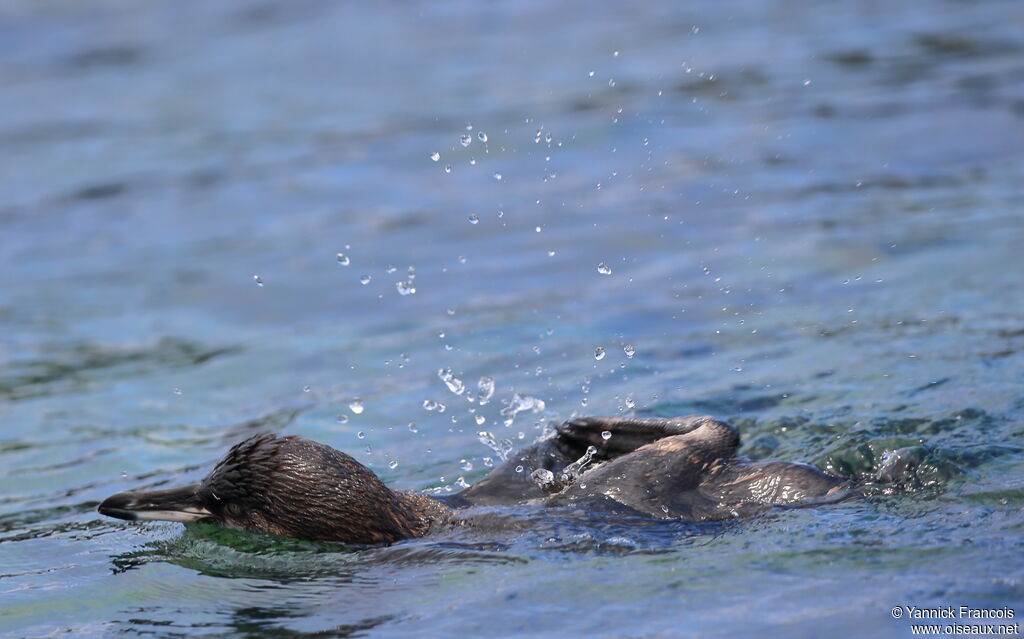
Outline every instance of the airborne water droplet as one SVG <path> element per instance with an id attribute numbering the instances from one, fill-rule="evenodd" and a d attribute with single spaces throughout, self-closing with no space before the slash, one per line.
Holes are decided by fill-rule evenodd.
<path id="1" fill-rule="evenodd" d="M 607 430 L 601 432 L 601 435 L 602 439 L 606 441 L 610 439 L 612 435 L 611 431 Z"/>
<path id="2" fill-rule="evenodd" d="M 372 278 L 369 274 L 365 274 L 360 277 L 360 283 L 363 285 L 368 285 L 372 279 Z"/>
<path id="3" fill-rule="evenodd" d="M 336 258 L 338 263 L 343 266 L 348 266 L 350 263 L 350 258 L 343 253 L 337 253 Z"/>
<path id="4" fill-rule="evenodd" d="M 439 161 L 441 157 L 440 153 L 435 151 L 430 155 L 430 159 L 435 162 Z"/>
<path id="5" fill-rule="evenodd" d="M 364 439 L 365 437 L 365 432 L 363 431 L 358 431 L 357 434 L 357 438 L 360 439 Z"/>
<path id="6" fill-rule="evenodd" d="M 596 360 L 601 360 L 605 357 L 606 353 L 604 347 L 599 346 L 595 348 L 594 355 Z"/>
<path id="7" fill-rule="evenodd" d="M 502 174 L 499 172 L 494 172 L 493 176 L 495 180 L 501 181 L 503 178 Z"/>
<path id="8" fill-rule="evenodd" d="M 393 469 L 397 468 L 398 464 L 398 460 L 393 460 L 388 463 L 389 469 Z"/>
<path id="9" fill-rule="evenodd" d="M 467 147 L 472 143 L 472 138 L 468 133 L 460 136 L 460 142 L 463 147 Z"/>
<path id="10" fill-rule="evenodd" d="M 405 296 L 417 293 L 412 281 L 400 281 L 395 283 L 396 289 L 400 295 Z"/>
<path id="11" fill-rule="evenodd" d="M 475 214 L 470 214 L 468 217 L 469 222 L 474 225 L 478 224 L 479 220 L 479 217 Z"/>
<path id="12" fill-rule="evenodd" d="M 608 275 L 612 274 L 612 269 L 603 262 L 598 264 L 597 269 L 598 273 L 604 275 Z"/>
<path id="13" fill-rule="evenodd" d="M 444 166 L 444 171 L 446 174 L 450 174 L 452 171 L 452 166 L 449 164 Z"/>
<path id="14" fill-rule="evenodd" d="M 482 131 L 479 131 L 477 135 L 478 139 L 483 143 L 487 143 L 488 139 L 488 138 L 487 134 Z"/>
<path id="15" fill-rule="evenodd" d="M 358 398 L 354 398 L 349 404 L 349 409 L 355 414 L 361 414 L 364 410 L 364 406 L 362 400 Z"/>
<path id="16" fill-rule="evenodd" d="M 346 424 L 349 420 L 348 416 L 344 414 L 339 414 L 336 418 L 336 422 L 339 424 Z"/>
<path id="17" fill-rule="evenodd" d="M 418 433 L 419 429 L 416 423 L 412 422 L 411 421 L 408 425 L 408 429 L 413 433 Z"/>
<path id="18" fill-rule="evenodd" d="M 253 279 L 257 285 L 257 286 L 261 287 L 265 286 L 263 281 L 259 275 L 253 275 Z"/>
<path id="19" fill-rule="evenodd" d="M 630 344 L 626 344 L 623 348 L 624 353 L 627 358 L 631 359 L 635 356 L 636 351 L 634 346 Z"/>

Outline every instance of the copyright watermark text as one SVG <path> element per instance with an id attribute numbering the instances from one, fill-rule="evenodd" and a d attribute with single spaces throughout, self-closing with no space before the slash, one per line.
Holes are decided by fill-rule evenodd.
<path id="1" fill-rule="evenodd" d="M 1019 636 L 1021 632 L 1021 625 L 1017 618 L 1016 610 L 1007 606 L 994 608 L 976 607 L 964 605 L 953 606 L 921 607 L 909 605 L 901 605 L 891 608 L 891 618 L 908 620 L 912 635 L 953 636 L 965 635 L 978 636 Z"/>

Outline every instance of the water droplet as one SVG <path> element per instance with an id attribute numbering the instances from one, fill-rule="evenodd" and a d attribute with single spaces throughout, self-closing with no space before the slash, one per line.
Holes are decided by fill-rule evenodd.
<path id="1" fill-rule="evenodd" d="M 257 285 L 257 286 L 261 287 L 265 286 L 263 281 L 259 275 L 253 275 L 253 279 Z"/>
<path id="2" fill-rule="evenodd" d="M 625 404 L 628 409 L 633 409 L 636 407 L 636 403 L 634 399 L 631 397 L 626 397 L 624 401 Z"/>
<path id="3" fill-rule="evenodd" d="M 367 285 L 371 282 L 372 278 L 370 274 L 365 274 L 360 277 L 360 283 L 363 285 Z"/>
<path id="4" fill-rule="evenodd" d="M 482 458 L 482 459 L 484 466 L 489 468 L 493 466 L 493 460 L 490 456 L 486 456 Z"/>
<path id="5" fill-rule="evenodd" d="M 661 505 L 661 509 L 665 514 L 669 513 L 669 508 L 665 505 Z"/>
<path id="6" fill-rule="evenodd" d="M 560 487 L 556 485 L 555 476 L 550 470 L 542 468 L 538 468 L 531 473 L 531 478 L 542 490 L 549 491 L 557 490 Z"/>
<path id="7" fill-rule="evenodd" d="M 479 379 L 478 384 L 478 391 L 476 399 L 478 404 L 482 406 L 488 403 L 494 394 L 495 390 L 495 382 L 493 378 L 488 376 L 484 376 Z"/>
<path id="8" fill-rule="evenodd" d="M 393 469 L 397 468 L 399 464 L 397 460 L 393 460 L 388 463 L 388 468 Z"/>
<path id="9" fill-rule="evenodd" d="M 808 86 L 813 82 L 809 79 L 805 79 L 803 83 L 803 86 Z"/>
<path id="10" fill-rule="evenodd" d="M 613 53 L 613 57 L 618 57 L 620 52 L 617 50 L 616 49 Z"/>
<path id="11" fill-rule="evenodd" d="M 441 155 L 439 152 L 435 151 L 430 155 L 430 159 L 435 162 L 437 162 L 441 159 Z"/>
<path id="12" fill-rule="evenodd" d="M 474 225 L 478 224 L 479 220 L 479 217 L 475 214 L 470 214 L 468 217 L 469 222 Z"/>
<path id="13" fill-rule="evenodd" d="M 589 71 L 588 73 L 588 77 L 594 77 L 595 73 L 595 71 Z"/>
<path id="14" fill-rule="evenodd" d="M 397 267 L 396 266 L 392 264 L 388 264 L 385 269 L 386 273 L 390 274 L 395 272 L 397 271 Z"/>
<path id="15" fill-rule="evenodd" d="M 503 422 L 506 427 L 510 427 L 519 413 L 526 411 L 531 411 L 535 413 L 540 413 L 544 411 L 546 407 L 545 401 L 532 397 L 515 393 L 512 398 L 499 413 L 505 418 Z"/>
<path id="16" fill-rule="evenodd" d="M 601 360 L 606 356 L 606 352 L 604 347 L 599 346 L 595 348 L 594 355 L 596 360 Z"/>
<path id="17" fill-rule="evenodd" d="M 176 387 L 172 390 L 175 395 L 179 395 L 179 396 L 183 394 L 183 392 L 181 388 Z"/>
<path id="18" fill-rule="evenodd" d="M 349 419 L 348 415 L 343 414 L 339 414 L 336 418 L 336 422 L 339 424 L 344 424 L 348 423 Z"/>
<path id="19" fill-rule="evenodd" d="M 473 470 L 473 464 L 469 461 L 465 459 L 460 459 L 460 466 L 463 471 L 467 472 Z"/>
<path id="20" fill-rule="evenodd" d="M 616 85 L 615 79 L 611 78 L 608 81 L 608 86 L 611 87 L 615 87 Z"/>
<path id="21" fill-rule="evenodd" d="M 358 398 L 355 398 L 349 403 L 349 407 L 352 412 L 357 415 L 362 413 L 364 410 L 364 406 L 362 400 Z"/>
<path id="22" fill-rule="evenodd" d="M 607 430 L 603 430 L 601 434 L 602 439 L 606 441 L 610 439 L 612 435 L 611 431 Z"/>
<path id="23" fill-rule="evenodd" d="M 468 147 L 472 141 L 472 137 L 468 133 L 460 135 L 460 142 L 463 147 Z"/>
<path id="24" fill-rule="evenodd" d="M 482 131 L 479 131 L 477 135 L 478 138 L 481 142 L 486 143 L 488 142 L 488 138 L 487 134 Z"/>
<path id="25" fill-rule="evenodd" d="M 482 415 L 476 415 L 475 417 L 475 421 L 477 425 L 482 425 L 486 422 L 486 418 Z"/>
<path id="26" fill-rule="evenodd" d="M 626 344 L 623 348 L 624 353 L 628 359 L 632 359 L 635 355 L 636 351 L 634 346 L 630 344 Z"/>
<path id="27" fill-rule="evenodd" d="M 598 273 L 604 275 L 608 275 L 612 274 L 612 269 L 602 262 L 598 264 L 597 269 Z"/>
<path id="28" fill-rule="evenodd" d="M 452 171 L 452 167 L 450 164 L 446 164 L 443 169 L 446 174 L 450 174 Z"/>
<path id="29" fill-rule="evenodd" d="M 547 254 L 549 257 L 553 257 L 556 255 L 556 251 L 554 250 L 549 250 L 548 249 Z"/>
<path id="30" fill-rule="evenodd" d="M 524 469 L 522 465 L 517 465 L 515 468 L 515 472 L 519 473 L 523 472 Z"/>
<path id="31" fill-rule="evenodd" d="M 405 296 L 417 293 L 416 292 L 416 289 L 412 281 L 400 281 L 395 283 L 396 289 L 400 295 Z"/>
<path id="32" fill-rule="evenodd" d="M 452 369 L 447 367 L 438 370 L 437 372 L 438 376 L 446 385 L 451 392 L 461 396 L 465 391 L 465 386 L 461 379 L 454 376 Z"/>
<path id="33" fill-rule="evenodd" d="M 357 438 L 360 439 L 364 439 L 365 437 L 365 432 L 361 431 L 357 432 Z"/>
<path id="34" fill-rule="evenodd" d="M 337 253 L 336 258 L 338 263 L 343 266 L 348 266 L 350 263 L 350 258 L 343 253 Z"/>
<path id="35" fill-rule="evenodd" d="M 495 172 L 493 175 L 494 179 L 498 181 L 500 181 L 504 178 L 500 172 Z"/>
<path id="36" fill-rule="evenodd" d="M 412 422 L 411 421 L 408 425 L 408 429 L 414 434 L 419 432 L 419 429 L 416 423 Z"/>
<path id="37" fill-rule="evenodd" d="M 311 392 L 311 388 L 309 385 L 305 385 L 302 389 L 304 393 L 308 393 Z"/>

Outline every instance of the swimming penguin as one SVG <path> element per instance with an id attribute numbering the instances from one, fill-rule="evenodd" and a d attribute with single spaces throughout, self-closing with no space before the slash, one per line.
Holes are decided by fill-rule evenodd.
<path id="1" fill-rule="evenodd" d="M 746 516 L 775 505 L 798 505 L 834 502 L 857 493 L 857 482 L 851 478 L 831 475 L 806 464 L 783 462 L 755 462 L 735 455 L 741 438 L 733 426 L 705 415 L 670 418 L 590 417 L 569 420 L 556 427 L 551 435 L 514 455 L 479 482 L 458 493 L 444 497 L 389 489 L 374 473 L 348 455 L 329 446 L 296 436 L 255 435 L 235 445 L 201 482 L 178 488 L 118 493 L 104 500 L 97 508 L 100 514 L 127 520 L 208 521 L 231 527 L 302 539 L 377 544 L 418 537 L 454 522 L 456 511 L 477 506 L 526 503 L 587 509 L 616 509 L 656 518 L 710 522 Z"/>

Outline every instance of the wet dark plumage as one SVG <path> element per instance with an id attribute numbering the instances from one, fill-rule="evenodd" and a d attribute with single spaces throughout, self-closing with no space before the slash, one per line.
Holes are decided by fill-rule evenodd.
<path id="1" fill-rule="evenodd" d="M 200 483 L 178 489 L 121 493 L 108 498 L 98 507 L 101 513 L 125 519 L 160 519 L 184 522 L 206 520 L 229 526 L 297 538 L 374 544 L 421 536 L 452 520 L 453 508 L 529 502 L 545 505 L 573 506 L 584 509 L 623 508 L 652 517 L 697 521 L 726 519 L 751 514 L 775 505 L 835 501 L 854 493 L 857 485 L 849 478 L 833 476 L 807 465 L 784 462 L 753 462 L 736 456 L 740 436 L 731 425 L 702 415 L 677 418 L 581 418 L 562 423 L 552 434 L 515 455 L 475 485 L 442 500 L 419 493 L 391 490 L 372 472 L 350 456 L 329 446 L 294 436 L 256 435 L 234 446 Z M 531 476 L 536 471 L 554 478 L 548 485 Z"/>

